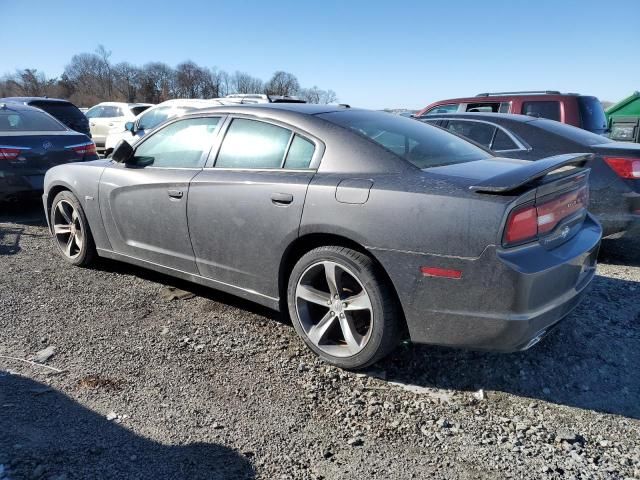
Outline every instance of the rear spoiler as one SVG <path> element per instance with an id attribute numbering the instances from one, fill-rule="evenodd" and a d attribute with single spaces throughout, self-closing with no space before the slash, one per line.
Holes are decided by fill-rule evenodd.
<path id="1" fill-rule="evenodd" d="M 530 162 L 520 168 L 492 177 L 476 185 L 468 187 L 473 191 L 481 193 L 490 193 L 499 194 L 513 191 L 560 169 L 575 170 L 567 167 L 581 168 L 585 166 L 587 162 L 593 158 L 593 154 L 587 153 L 577 153 L 573 154 L 566 154 L 553 156 Z M 571 173 L 577 173 L 572 170 Z"/>

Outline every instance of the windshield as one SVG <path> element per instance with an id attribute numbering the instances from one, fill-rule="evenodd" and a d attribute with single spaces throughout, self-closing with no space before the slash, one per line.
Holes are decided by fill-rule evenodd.
<path id="1" fill-rule="evenodd" d="M 582 128 L 598 134 L 605 134 L 607 127 L 607 122 L 603 107 L 599 100 L 595 97 L 585 96 L 579 96 L 578 99 Z"/>
<path id="2" fill-rule="evenodd" d="M 153 128 L 168 119 L 181 114 L 185 112 L 188 109 L 184 107 L 166 106 L 147 111 L 140 119 L 138 125 L 138 130 L 148 130 Z"/>
<path id="3" fill-rule="evenodd" d="M 327 113 L 319 115 L 323 119 L 356 132 L 366 137 L 421 169 L 440 166 L 474 161 L 491 157 L 490 153 L 455 135 L 440 129 L 415 120 L 396 115 L 380 112 L 361 110 L 348 110 L 344 111 Z"/>
<path id="4" fill-rule="evenodd" d="M 16 111 L 9 109 L 0 110 L 0 132 L 25 131 L 66 131 L 65 127 L 53 118 L 43 112 L 32 110 L 26 110 Z"/>

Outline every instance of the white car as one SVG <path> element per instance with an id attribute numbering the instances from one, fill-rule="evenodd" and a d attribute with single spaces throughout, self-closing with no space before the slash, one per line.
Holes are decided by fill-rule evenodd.
<path id="1" fill-rule="evenodd" d="M 149 108 L 133 119 L 128 121 L 120 127 L 110 130 L 104 145 L 104 152 L 106 156 L 110 155 L 117 144 L 122 140 L 127 140 L 128 143 L 132 144 L 156 126 L 170 118 L 181 115 L 185 112 L 192 109 L 204 108 L 226 104 L 223 99 L 173 99 L 161 103 Z"/>
<path id="2" fill-rule="evenodd" d="M 154 104 L 141 103 L 102 102 L 89 109 L 85 114 L 89 121 L 92 138 L 95 143 L 98 150 L 103 150 L 108 133 L 113 129 L 123 129 L 125 123 L 133 120 L 141 113 Z"/>

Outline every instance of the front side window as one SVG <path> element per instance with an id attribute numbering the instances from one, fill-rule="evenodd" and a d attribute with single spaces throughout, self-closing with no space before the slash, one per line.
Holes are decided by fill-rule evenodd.
<path id="1" fill-rule="evenodd" d="M 551 120 L 560 121 L 560 103 L 557 101 L 533 101 L 529 102 L 524 102 L 522 106 L 522 114 L 542 118 L 546 118 Z"/>
<path id="2" fill-rule="evenodd" d="M 204 153 L 208 151 L 213 141 L 219 121 L 219 117 L 205 117 L 180 120 L 165 127 L 153 134 L 136 149 L 132 164 L 140 166 L 148 166 L 170 168 L 203 168 L 205 157 Z"/>
<path id="3" fill-rule="evenodd" d="M 459 106 L 458 104 L 445 104 L 447 105 L 442 105 L 434 107 L 425 113 L 424 115 L 431 115 L 445 113 L 450 113 L 455 112 L 458 110 Z"/>
<path id="4" fill-rule="evenodd" d="M 317 115 L 321 118 L 345 128 L 367 138 L 387 150 L 406 160 L 421 169 L 480 160 L 492 157 L 489 153 L 467 141 L 439 128 L 431 126 L 421 122 L 395 115 L 379 112 L 352 110 L 346 110 Z"/>
<path id="5" fill-rule="evenodd" d="M 236 118 L 232 122 L 227 131 L 216 160 L 215 167 L 232 168 L 252 168 L 261 169 L 280 168 L 283 163 L 285 152 L 292 134 L 291 130 L 260 121 Z"/>
<path id="6" fill-rule="evenodd" d="M 462 121 L 452 120 L 447 124 L 447 129 L 462 136 L 470 139 L 479 144 L 489 148 L 496 130 L 496 127 L 489 124 L 471 121 Z"/>

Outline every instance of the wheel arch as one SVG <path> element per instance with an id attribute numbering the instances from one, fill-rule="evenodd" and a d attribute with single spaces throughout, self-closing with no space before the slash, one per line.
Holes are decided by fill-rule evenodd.
<path id="1" fill-rule="evenodd" d="M 45 213 L 49 227 L 50 232 L 53 233 L 50 216 L 51 209 L 53 205 L 53 201 L 58 194 L 63 191 L 68 191 L 77 197 L 78 197 L 77 193 L 66 183 L 59 182 L 52 185 L 47 189 L 46 208 Z"/>
<path id="2" fill-rule="evenodd" d="M 323 246 L 339 246 L 352 249 L 361 253 L 372 259 L 379 271 L 384 277 L 391 288 L 397 305 L 398 310 L 401 314 L 402 318 L 403 327 L 406 328 L 406 322 L 404 314 L 404 310 L 394 283 L 381 262 L 373 253 L 358 242 L 345 236 L 337 234 L 315 232 L 313 233 L 308 233 L 297 238 L 287 247 L 282 257 L 279 270 L 278 282 L 280 301 L 280 311 L 284 314 L 289 311 L 286 305 L 287 299 L 287 286 L 290 274 L 298 260 L 305 254 L 315 248 Z"/>

